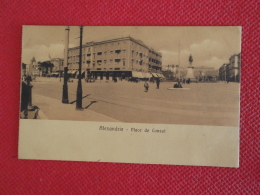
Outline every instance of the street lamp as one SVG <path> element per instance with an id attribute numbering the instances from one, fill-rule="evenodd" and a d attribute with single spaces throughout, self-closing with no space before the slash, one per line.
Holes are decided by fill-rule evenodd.
<path id="1" fill-rule="evenodd" d="M 224 68 L 225 72 L 225 83 L 227 79 L 227 74 L 226 76 L 227 72 L 226 68 L 227 66 L 225 63 L 224 67 L 225 69 Z"/>
<path id="2" fill-rule="evenodd" d="M 60 65 L 61 61 L 59 59 L 59 71 L 60 83 L 61 81 L 61 72 Z"/>
<path id="3" fill-rule="evenodd" d="M 63 89 L 62 98 L 62 103 L 67 103 L 67 104 L 69 103 L 68 94 L 67 76 L 68 66 L 68 54 L 69 38 L 69 31 L 70 29 L 68 25 L 65 30 L 65 42 L 64 59 L 64 77 L 63 75 L 64 79 Z"/>
<path id="4" fill-rule="evenodd" d="M 82 40 L 83 26 L 80 26 L 80 41 L 79 56 L 79 74 L 78 79 L 77 94 L 76 105 L 76 109 L 81 110 L 82 110 L 82 90 L 81 75 L 82 59 Z"/>

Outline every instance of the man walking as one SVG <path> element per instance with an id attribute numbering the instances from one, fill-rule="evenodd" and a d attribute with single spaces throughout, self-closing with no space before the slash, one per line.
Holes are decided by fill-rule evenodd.
<path id="1" fill-rule="evenodd" d="M 158 78 L 156 79 L 157 89 L 159 89 L 160 82 L 160 78 Z"/>
<path id="2" fill-rule="evenodd" d="M 147 91 L 148 93 L 149 85 L 146 80 L 144 84 L 145 90 L 146 93 Z"/>

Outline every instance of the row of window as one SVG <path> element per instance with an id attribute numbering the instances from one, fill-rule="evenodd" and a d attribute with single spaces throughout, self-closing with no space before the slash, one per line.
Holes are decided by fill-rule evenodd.
<path id="1" fill-rule="evenodd" d="M 100 45 L 94 46 L 92 48 L 92 52 L 94 52 L 100 50 L 108 50 L 106 49 L 108 45 L 109 44 L 104 44 Z M 125 48 L 123 49 L 119 49 L 121 50 L 125 50 L 126 46 L 125 42 L 122 43 L 124 44 L 122 44 L 119 42 L 115 43 L 110 43 L 109 45 L 110 47 L 108 48 L 112 49 L 114 47 L 118 48 L 120 45 L 124 45 L 122 46 L 121 47 Z M 72 54 L 76 54 L 79 53 L 79 49 L 72 49 L 74 50 L 70 50 L 71 55 Z M 91 52 L 91 47 L 86 47 L 88 48 L 83 48 L 83 52 Z"/>
<path id="2" fill-rule="evenodd" d="M 96 56 L 102 57 L 100 56 L 104 55 L 106 57 L 108 53 L 109 53 L 111 57 L 115 57 L 113 56 L 120 57 L 126 57 L 126 50 L 109 50 L 111 51 L 106 51 L 102 52 L 102 51 L 92 53 L 82 54 L 83 59 L 85 59 L 85 57 L 90 58 L 91 56 L 92 55 L 95 60 Z M 148 55 L 142 52 L 132 50 L 131 57 L 134 58 L 132 57 L 137 57 L 141 58 L 146 57 L 148 58 Z M 79 58 L 79 55 L 73 55 L 75 56 L 70 56 L 67 58 L 72 59 L 74 60 Z M 157 60 L 155 57 L 154 60 Z M 151 57 L 150 59 L 152 59 Z"/>

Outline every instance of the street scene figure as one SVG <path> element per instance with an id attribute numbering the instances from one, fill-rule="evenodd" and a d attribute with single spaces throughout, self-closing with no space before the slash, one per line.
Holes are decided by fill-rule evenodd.
<path id="1" fill-rule="evenodd" d="M 188 84 L 190 84 L 190 78 L 188 78 L 186 82 Z"/>
<path id="2" fill-rule="evenodd" d="M 182 88 L 182 86 L 179 80 L 176 84 L 174 84 L 173 88 Z"/>
<path id="3" fill-rule="evenodd" d="M 159 89 L 160 82 L 160 78 L 157 78 L 156 81 L 157 89 Z"/>
<path id="4" fill-rule="evenodd" d="M 146 80 L 144 84 L 145 92 L 148 92 L 149 88 L 149 84 L 147 82 Z"/>

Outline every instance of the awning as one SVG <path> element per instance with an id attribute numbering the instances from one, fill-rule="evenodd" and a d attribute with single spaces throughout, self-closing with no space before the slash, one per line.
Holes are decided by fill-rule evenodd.
<path id="1" fill-rule="evenodd" d="M 164 78 L 166 77 L 162 74 L 160 74 L 162 78 Z"/>
<path id="2" fill-rule="evenodd" d="M 68 74 L 74 74 L 78 71 L 76 70 L 72 70 L 68 71 Z"/>
<path id="3" fill-rule="evenodd" d="M 158 75 L 154 73 L 152 73 L 153 78 L 154 77 L 158 77 Z"/>
<path id="4" fill-rule="evenodd" d="M 149 73 L 143 73 L 144 77 L 145 78 L 149 78 L 153 76 Z"/>
<path id="5" fill-rule="evenodd" d="M 138 78 L 144 78 L 144 74 L 143 76 L 142 72 L 138 72 Z"/>
<path id="6" fill-rule="evenodd" d="M 138 72 L 134 71 L 132 71 L 132 77 L 137 77 L 138 79 Z"/>
<path id="7" fill-rule="evenodd" d="M 81 73 L 82 74 L 86 71 L 84 70 L 82 70 Z M 79 71 L 78 70 L 76 75 L 79 75 Z"/>
<path id="8" fill-rule="evenodd" d="M 142 72 L 140 72 L 132 71 L 132 77 L 139 78 L 144 78 L 144 74 L 143 76 Z"/>

